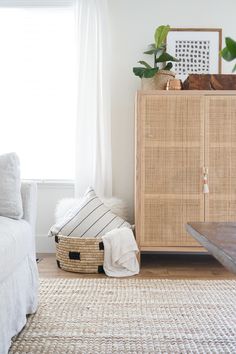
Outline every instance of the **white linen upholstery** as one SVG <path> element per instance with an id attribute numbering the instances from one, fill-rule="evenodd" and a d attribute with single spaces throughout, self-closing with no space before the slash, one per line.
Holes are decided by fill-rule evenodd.
<path id="1" fill-rule="evenodd" d="M 35 231 L 36 215 L 37 191 L 37 187 L 36 183 L 30 182 L 22 182 L 21 185 L 21 193 L 23 209 L 23 219 L 27 221 L 30 225 L 34 233 Z"/>
<path id="2" fill-rule="evenodd" d="M 29 224 L 31 228 L 32 232 L 31 243 L 30 241 L 31 247 L 31 254 L 34 260 L 35 258 L 35 229 L 36 221 L 37 207 L 36 209 L 37 201 L 37 184 L 32 182 L 22 182 L 21 185 L 21 191 L 23 210 L 23 219 L 26 220 Z"/>
<path id="3" fill-rule="evenodd" d="M 5 216 L 11 218 L 18 219 L 22 218 L 23 212 L 21 194 L 20 166 L 19 157 L 14 153 L 9 153 L 0 156 L 0 215 Z"/>
<path id="4" fill-rule="evenodd" d="M 21 190 L 22 195 L 24 216 L 27 219 L 17 220 L 10 219 L 3 217 L 0 218 L 0 354 L 7 354 L 11 343 L 11 338 L 15 335 L 22 329 L 26 322 L 26 315 L 35 312 L 37 305 L 38 281 L 38 274 L 35 253 L 35 237 L 34 233 L 36 208 L 36 185 L 29 183 L 23 183 Z"/>
<path id="5" fill-rule="evenodd" d="M 7 354 L 11 343 L 11 338 L 15 335 L 20 332 L 26 323 L 26 314 L 30 314 L 36 312 L 38 300 L 37 298 L 38 288 L 38 278 L 36 262 L 30 256 L 26 256 L 18 265 L 15 269 L 13 273 L 0 283 L 0 354 Z"/>
<path id="6" fill-rule="evenodd" d="M 24 220 L 15 220 L 8 218 L 4 217 L 0 217 L 0 282 L 10 275 L 19 264 L 31 251 L 32 232 L 30 226 L 28 222 Z"/>

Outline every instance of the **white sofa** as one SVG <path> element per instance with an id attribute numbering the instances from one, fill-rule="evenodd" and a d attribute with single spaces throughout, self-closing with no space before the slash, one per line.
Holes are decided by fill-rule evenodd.
<path id="1" fill-rule="evenodd" d="M 38 275 L 35 252 L 35 235 L 36 205 L 37 191 L 36 184 L 32 183 L 22 183 L 21 190 L 24 214 L 22 219 L 18 220 L 12 219 L 6 217 L 0 216 L 0 354 L 7 354 L 11 343 L 11 338 L 19 332 L 24 326 L 26 322 L 26 314 L 30 314 L 35 312 L 37 307 Z"/>

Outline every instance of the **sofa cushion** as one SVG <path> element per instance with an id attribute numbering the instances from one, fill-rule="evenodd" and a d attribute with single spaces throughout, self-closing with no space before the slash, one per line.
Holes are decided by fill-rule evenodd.
<path id="1" fill-rule="evenodd" d="M 97 237 L 101 236 L 110 231 L 116 228 L 125 227 L 131 228 L 130 224 L 122 218 L 111 212 L 111 211 L 101 200 L 95 193 L 93 189 L 89 187 L 89 189 L 85 194 L 84 198 L 64 215 L 64 218 L 50 228 L 49 235 L 55 236 L 59 234 L 59 233 L 66 236 L 90 238 L 91 237 Z"/>
<path id="2" fill-rule="evenodd" d="M 21 195 L 20 165 L 18 156 L 14 153 L 9 153 L 0 156 L 0 215 L 11 218 L 18 219 L 22 218 L 23 214 L 23 211 Z"/>
<path id="3" fill-rule="evenodd" d="M 0 216 L 0 282 L 7 278 L 14 270 L 23 259 L 30 253 L 31 247 L 32 232 L 29 223 L 23 219 L 19 220 L 15 220 L 8 218 Z"/>

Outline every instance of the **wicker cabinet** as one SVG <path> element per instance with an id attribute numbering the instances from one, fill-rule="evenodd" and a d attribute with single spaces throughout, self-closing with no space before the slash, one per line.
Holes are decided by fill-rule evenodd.
<path id="1" fill-rule="evenodd" d="M 202 251 L 200 245 L 185 232 L 185 224 L 189 221 L 227 221 L 236 219 L 236 96 L 233 92 L 189 91 L 174 92 L 156 91 L 142 91 L 137 94 L 136 113 L 136 165 L 135 218 L 137 239 L 141 250 L 161 250 Z M 207 168 L 210 194 L 203 194 L 203 168 Z"/>

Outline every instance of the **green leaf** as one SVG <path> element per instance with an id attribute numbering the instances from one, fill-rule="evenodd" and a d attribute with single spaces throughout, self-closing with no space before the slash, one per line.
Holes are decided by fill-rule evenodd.
<path id="1" fill-rule="evenodd" d="M 143 52 L 145 54 L 152 54 L 156 53 L 157 50 L 156 49 L 153 49 Z"/>
<path id="2" fill-rule="evenodd" d="M 145 70 L 147 70 L 146 68 L 140 67 L 134 67 L 133 69 L 133 73 L 137 76 L 141 78 L 143 77 Z"/>
<path id="3" fill-rule="evenodd" d="M 148 78 L 150 78 L 154 76 L 155 74 L 159 69 L 157 68 L 152 68 L 148 69 L 150 68 L 140 67 L 134 67 L 133 69 L 133 73 L 137 76 L 141 78 L 143 77 Z"/>
<path id="4" fill-rule="evenodd" d="M 152 43 L 148 45 L 148 48 L 151 49 L 156 49 L 155 43 Z"/>
<path id="5" fill-rule="evenodd" d="M 224 59 L 227 61 L 232 61 L 234 59 L 232 55 L 226 46 L 225 48 L 223 48 L 220 52 L 220 54 L 223 58 Z"/>
<path id="6" fill-rule="evenodd" d="M 226 37 L 225 40 L 226 45 L 234 60 L 236 57 L 236 42 L 232 39 L 230 37 Z"/>
<path id="7" fill-rule="evenodd" d="M 165 70 L 171 70 L 173 66 L 174 65 L 170 62 L 162 69 Z"/>
<path id="8" fill-rule="evenodd" d="M 235 64 L 232 70 L 232 72 L 235 72 L 236 70 L 236 64 Z"/>
<path id="9" fill-rule="evenodd" d="M 152 54 L 156 56 L 159 55 L 160 56 L 162 52 L 163 54 L 163 50 L 157 49 L 154 50 L 152 50 L 144 52 L 144 54 Z"/>
<path id="10" fill-rule="evenodd" d="M 220 55 L 227 61 L 231 61 L 235 59 L 236 57 L 236 42 L 232 39 L 230 37 L 226 37 L 225 39 L 226 47 L 224 48 L 220 51 Z"/>
<path id="11" fill-rule="evenodd" d="M 148 46 L 148 50 L 143 53 L 145 54 L 153 54 L 157 51 L 156 50 L 155 44 L 151 44 L 149 45 Z"/>
<path id="12" fill-rule="evenodd" d="M 147 62 L 143 61 L 138 61 L 138 63 L 145 66 L 146 68 L 151 69 L 152 68 Z"/>
<path id="13" fill-rule="evenodd" d="M 160 47 L 165 41 L 169 31 L 170 31 L 170 26 L 168 25 L 164 25 L 160 26 L 156 29 L 154 37 L 155 38 L 155 42 L 156 48 L 160 48 Z"/>
<path id="14" fill-rule="evenodd" d="M 150 78 L 154 76 L 159 69 L 157 68 L 152 68 L 150 69 L 145 69 L 143 76 L 143 77 L 148 78 Z"/>
<path id="15" fill-rule="evenodd" d="M 173 61 L 174 62 L 179 62 L 180 60 L 176 58 L 165 52 L 163 53 L 159 56 L 160 57 L 156 59 L 156 63 L 161 62 Z"/>

